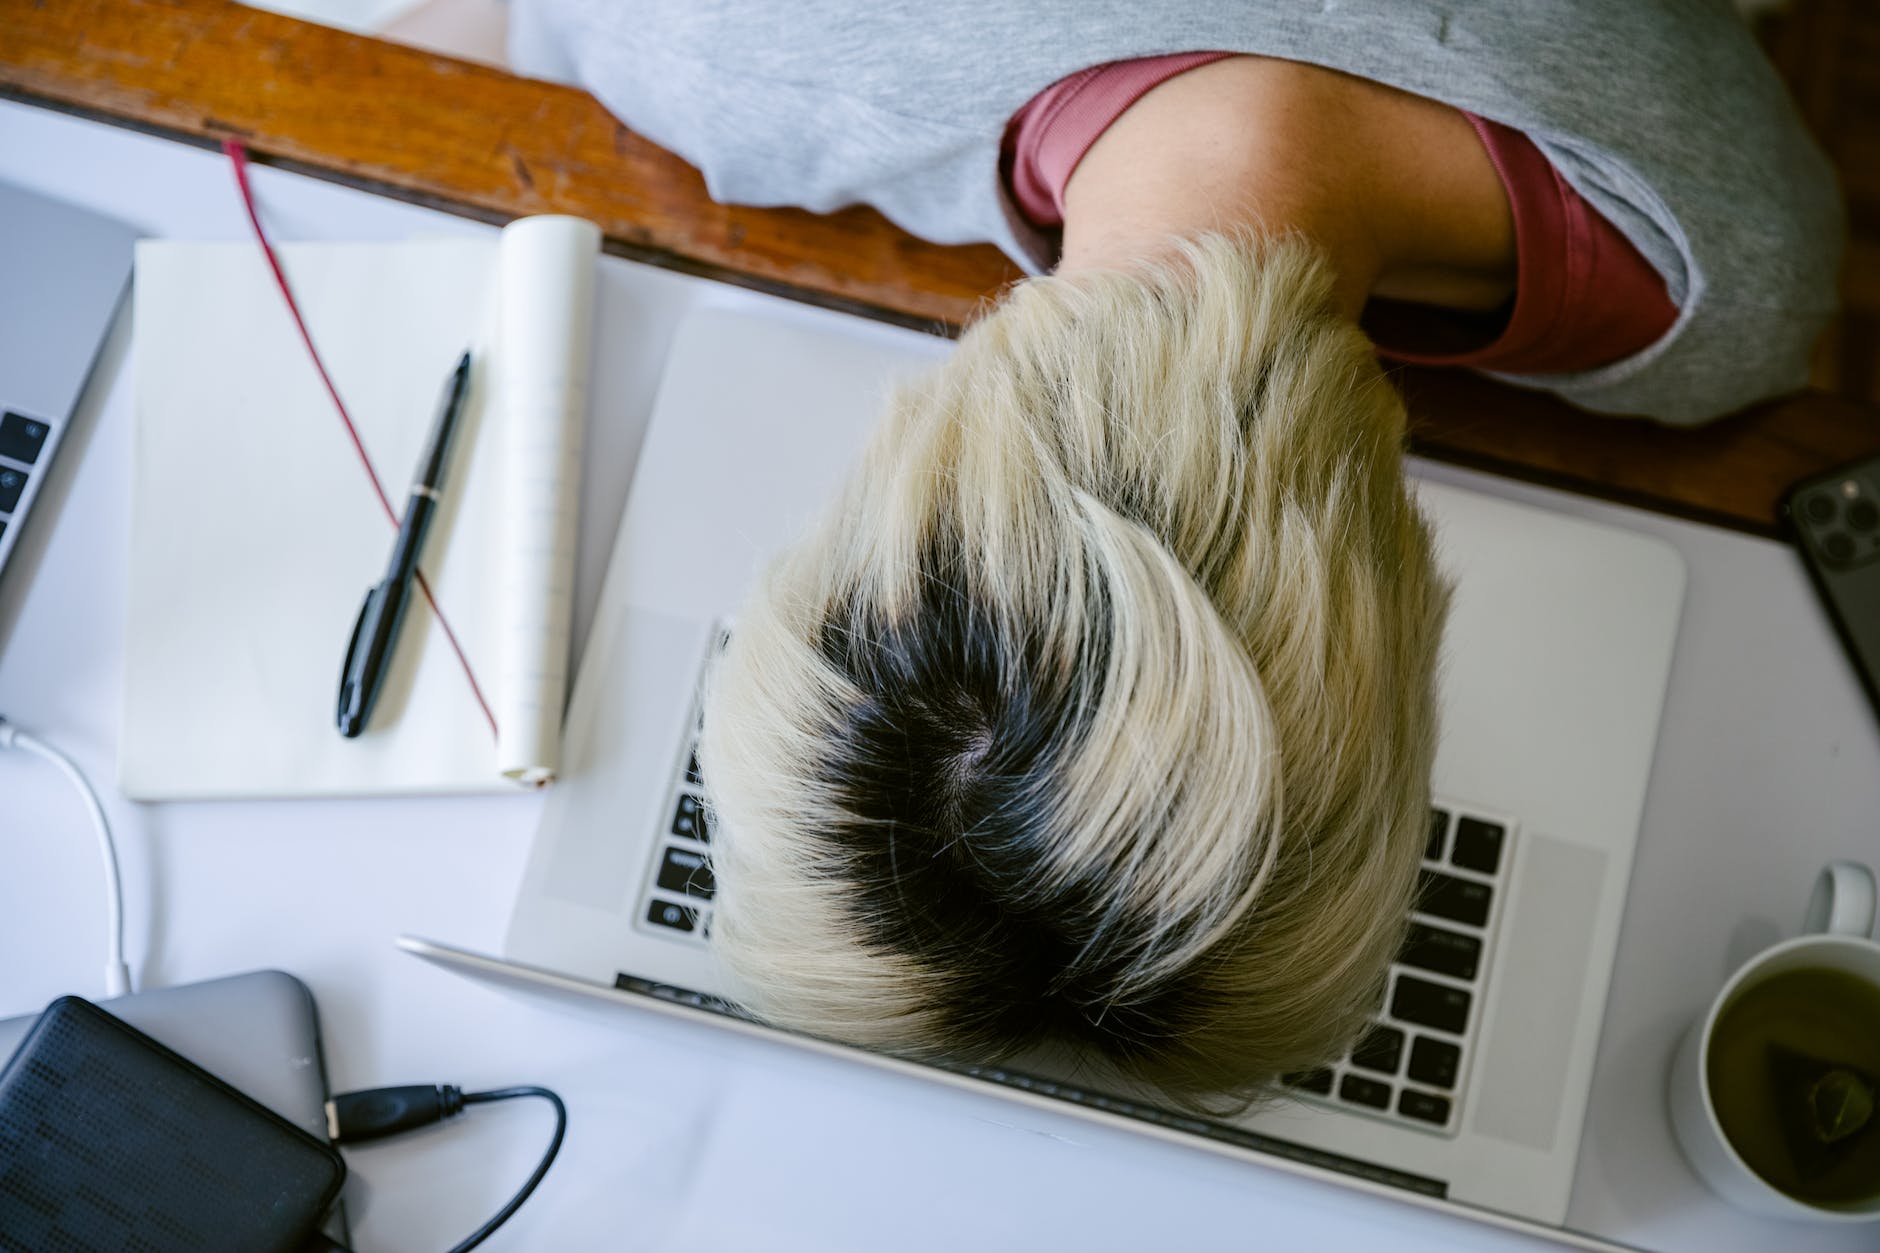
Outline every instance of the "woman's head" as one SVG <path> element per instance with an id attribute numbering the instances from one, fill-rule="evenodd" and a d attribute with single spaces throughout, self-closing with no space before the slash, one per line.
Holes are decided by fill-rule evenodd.
<path id="1" fill-rule="evenodd" d="M 1187 244 L 1156 268 L 1027 281 L 964 338 L 943 368 L 901 394 L 824 526 L 780 560 L 742 613 L 709 685 L 701 760 L 716 813 L 714 860 L 721 889 L 713 942 L 749 1007 L 782 1026 L 911 1055 L 983 1062 L 1043 1043 L 1088 1050 L 1179 1097 L 1243 1092 L 1328 1057 L 1356 1032 L 1399 937 L 1423 837 L 1433 733 L 1432 675 L 1446 596 L 1399 466 L 1404 414 L 1363 336 L 1331 307 L 1328 274 L 1301 242 L 1214 238 Z"/>

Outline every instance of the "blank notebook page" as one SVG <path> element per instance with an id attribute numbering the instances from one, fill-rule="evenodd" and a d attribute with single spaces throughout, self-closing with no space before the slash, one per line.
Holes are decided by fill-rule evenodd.
<path id="1" fill-rule="evenodd" d="M 383 577 L 394 535 L 257 249 L 251 244 L 140 243 L 135 286 L 137 401 L 120 784 L 133 798 L 248 797 L 504 790 L 489 724 L 422 596 L 414 593 L 385 688 L 366 733 L 347 741 L 334 728 L 341 663 L 365 592 Z M 447 376 L 461 352 L 487 339 L 497 244 L 492 240 L 439 240 L 414 243 L 285 245 L 279 251 L 320 352 L 399 513 Z M 489 435 L 487 354 L 481 353 L 421 565 L 488 695 L 495 678 L 501 508 L 500 444 Z"/>

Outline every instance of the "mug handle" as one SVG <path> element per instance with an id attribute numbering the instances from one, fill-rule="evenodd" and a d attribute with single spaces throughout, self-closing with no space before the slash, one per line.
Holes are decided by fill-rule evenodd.
<path id="1" fill-rule="evenodd" d="M 1824 933 L 1865 938 L 1872 934 L 1876 910 L 1876 882 L 1873 872 L 1863 864 L 1846 859 L 1826 864 L 1818 877 L 1807 910 L 1803 926 L 1804 934 Z"/>

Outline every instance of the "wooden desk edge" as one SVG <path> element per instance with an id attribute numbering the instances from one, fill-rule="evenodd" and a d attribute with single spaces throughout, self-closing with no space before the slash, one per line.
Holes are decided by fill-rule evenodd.
<path id="1" fill-rule="evenodd" d="M 56 6 L 0 0 L 0 95 L 208 148 L 237 137 L 260 162 L 496 224 L 530 213 L 567 212 L 597 221 L 612 254 L 934 333 L 953 334 L 1019 274 L 989 246 L 945 247 L 913 238 L 864 207 L 827 215 L 716 204 L 695 169 L 622 127 L 586 93 L 217 0 L 71 0 Z M 1880 411 L 1821 393 L 1801 393 L 1691 431 L 1587 414 L 1550 397 L 1457 372 L 1399 370 L 1412 418 L 1412 451 L 1430 457 L 1759 534 L 1776 534 L 1779 495 L 1795 480 L 1880 452 Z"/>

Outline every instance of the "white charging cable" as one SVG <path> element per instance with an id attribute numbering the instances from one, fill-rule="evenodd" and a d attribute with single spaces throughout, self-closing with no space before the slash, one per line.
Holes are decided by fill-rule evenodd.
<path id="1" fill-rule="evenodd" d="M 112 997 L 124 995 L 130 991 L 130 974 L 124 955 L 122 890 L 117 855 L 107 819 L 99 799 L 80 768 L 65 754 L 0 717 L 0 750 L 15 748 L 34 754 L 52 763 L 78 788 L 88 807 L 98 838 L 107 878 L 109 930 L 109 960 L 105 973 L 106 995 Z"/>

